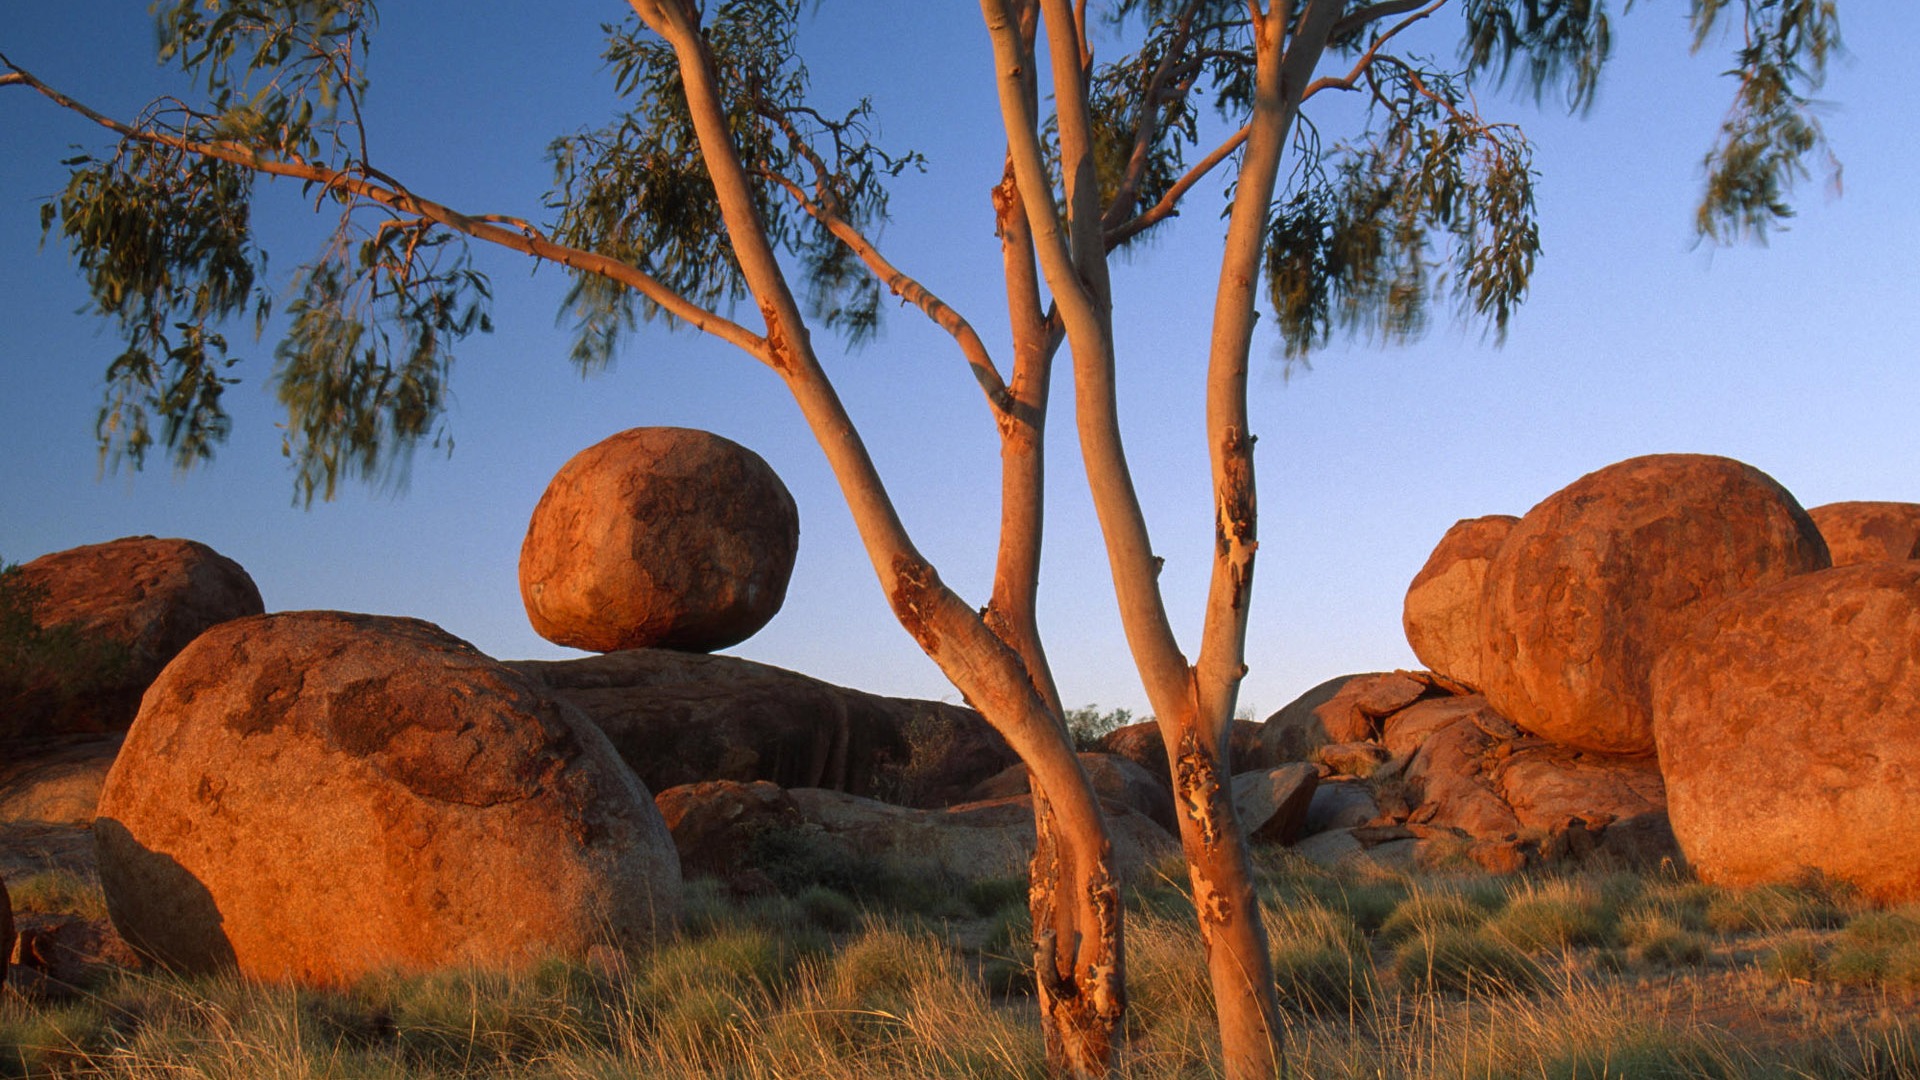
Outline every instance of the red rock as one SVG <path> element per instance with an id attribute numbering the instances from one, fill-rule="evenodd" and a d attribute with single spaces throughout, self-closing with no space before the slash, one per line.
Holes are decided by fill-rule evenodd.
<path id="1" fill-rule="evenodd" d="M 678 851 L 683 877 L 713 877 L 735 884 L 738 892 L 757 891 L 737 886 L 743 869 L 751 866 L 756 838 L 770 830 L 797 827 L 802 821 L 798 808 L 782 788 L 765 781 L 746 783 L 723 780 L 684 785 L 663 790 L 654 798 Z"/>
<path id="2" fill-rule="evenodd" d="M 1696 619 L 1724 598 L 1829 565 L 1826 547 L 1812 521 L 1785 490 L 1762 472 L 1733 460 L 1701 455 L 1657 455 L 1624 461 L 1584 477 L 1536 506 L 1515 527 L 1487 570 L 1482 681 L 1487 698 L 1497 711 L 1534 734 L 1580 749 L 1623 754 L 1648 753 L 1654 745 L 1648 680 L 1652 665 Z"/>
<path id="3" fill-rule="evenodd" d="M 1521 827 L 1516 814 L 1486 776 L 1489 755 L 1496 743 L 1468 714 L 1430 733 L 1403 774 L 1410 789 L 1409 802 L 1414 803 L 1416 814 L 1429 824 L 1457 829 L 1478 840 L 1506 839 L 1517 834 Z"/>
<path id="4" fill-rule="evenodd" d="M 231 966 L 256 979 L 338 987 L 380 970 L 425 971 L 456 967 L 521 969 L 553 955 L 583 957 L 600 946 L 639 946 L 677 923 L 680 877 L 672 841 L 652 800 L 590 721 L 536 685 L 433 626 L 417 620 L 305 611 L 239 620 L 212 629 L 181 653 L 154 684 L 107 780 L 94 826 L 102 885 L 115 927 L 142 953 L 188 972 Z"/>
<path id="5" fill-rule="evenodd" d="M 144 690 L 179 651 L 210 626 L 265 610 L 256 585 L 238 564 L 196 541 L 138 536 L 51 553 L 23 565 L 5 579 L 10 592 L 25 598 L 38 632 L 72 639 L 57 661 L 33 655 L 0 655 L 0 739 L 125 729 L 132 722 Z"/>
<path id="6" fill-rule="evenodd" d="M 1363 779 L 1371 777 L 1389 763 L 1392 756 L 1386 748 L 1374 742 L 1352 742 L 1348 743 L 1329 743 L 1314 750 L 1312 761 L 1330 769 L 1334 775 L 1347 776 Z"/>
<path id="7" fill-rule="evenodd" d="M 799 521 L 793 500 L 773 470 L 756 454 L 718 435 L 687 429 L 656 427 L 623 431 L 577 454 L 554 477 L 534 511 L 521 551 L 519 574 L 523 602 L 535 631 L 552 642 L 598 653 L 651 646 L 706 653 L 743 641 L 766 624 L 783 603 L 797 551 Z"/>
<path id="8" fill-rule="evenodd" d="M 1597 837 L 1598 849 L 1623 864 L 1652 865 L 1679 855 L 1669 823 L 1665 787 L 1656 761 L 1650 756 L 1601 755 L 1537 743 L 1519 747 L 1499 762 L 1492 775 L 1495 784 L 1525 829 L 1544 830 L 1551 836 L 1569 829 L 1576 820 Z"/>
<path id="9" fill-rule="evenodd" d="M 1017 757 L 985 720 L 972 710 L 937 702 L 883 697 L 841 687 L 779 668 L 731 657 L 642 649 L 565 661 L 513 661 L 506 666 L 531 677 L 594 720 L 650 791 L 710 780 L 767 781 L 784 788 L 822 787 L 914 806 L 939 806 L 961 801 L 972 786 L 1017 762 Z"/>
<path id="10" fill-rule="evenodd" d="M 1235 810 L 1249 841 L 1262 843 L 1291 844 L 1301 836 L 1319 783 L 1318 770 L 1306 763 L 1293 763 L 1269 769 L 1237 774 L 1232 778 L 1232 797 Z"/>
<path id="11" fill-rule="evenodd" d="M 14 980 L 29 985 L 39 995 L 65 996 L 90 988 L 111 971 L 140 967 L 139 958 L 107 922 L 71 913 L 34 913 L 21 915 L 18 920 Z M 0 956 L 0 969 L 4 968 L 5 958 Z"/>
<path id="12" fill-rule="evenodd" d="M 1122 803 L 1172 833 L 1178 829 L 1173 799 L 1167 784 L 1130 759 L 1109 753 L 1085 752 L 1077 755 L 1097 795 L 1104 801 Z M 991 801 L 1029 793 L 1031 789 L 1029 772 L 1025 764 L 1016 764 L 974 786 L 960 801 L 964 803 Z"/>
<path id="13" fill-rule="evenodd" d="M 1383 725 L 1382 742 L 1388 752 L 1397 757 L 1409 756 L 1418 751 L 1432 733 L 1462 719 L 1471 719 L 1489 711 L 1484 698 L 1478 694 L 1425 699 L 1389 717 Z"/>
<path id="14" fill-rule="evenodd" d="M 1905 560 L 1920 556 L 1920 504 L 1905 502 L 1855 501 L 1832 503 L 1808 509 L 1808 513 L 1827 542 L 1834 567 L 1878 560 Z"/>
<path id="15" fill-rule="evenodd" d="M 1483 639 L 1481 608 L 1484 583 L 1488 566 L 1519 519 L 1510 515 L 1492 515 L 1458 521 L 1449 528 L 1409 587 L 1403 606 L 1403 629 L 1414 654 L 1428 668 L 1468 687 L 1479 687 Z"/>
<path id="16" fill-rule="evenodd" d="M 1381 719 L 1414 703 L 1433 689 L 1430 681 L 1405 671 L 1344 676 L 1321 683 L 1266 719 L 1261 737 L 1263 749 L 1270 764 L 1311 759 L 1312 752 L 1325 744 L 1357 742 L 1378 738 Z"/>
<path id="17" fill-rule="evenodd" d="M 1716 608 L 1662 659 L 1654 677 L 1655 727 L 1674 833 L 1687 860 L 1704 881 L 1729 885 L 1791 880 L 1812 869 L 1885 903 L 1920 900 L 1920 865 L 1912 856 L 1912 822 L 1920 813 L 1920 562 L 1881 560 L 1811 574 L 1741 595 Z"/>

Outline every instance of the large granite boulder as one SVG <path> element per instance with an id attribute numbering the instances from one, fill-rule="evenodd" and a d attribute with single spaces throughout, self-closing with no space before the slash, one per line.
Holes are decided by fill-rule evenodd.
<path id="1" fill-rule="evenodd" d="M 795 503 L 777 475 L 758 455 L 718 435 L 689 429 L 654 427 L 623 431 L 575 455 L 555 476 L 534 510 L 521 552 L 519 574 L 523 602 L 535 631 L 552 642 L 598 653 L 651 646 L 707 653 L 745 640 L 772 619 L 783 602 L 797 552 L 799 529 Z"/>
<path id="2" fill-rule="evenodd" d="M 889 698 L 844 688 L 786 670 L 733 657 L 642 649 L 565 661 L 514 661 L 508 666 L 534 679 L 593 719 L 650 791 L 710 780 L 767 781 L 785 788 L 823 787 L 920 807 L 959 802 L 972 786 L 1017 762 L 1017 757 L 998 734 L 974 711 L 938 702 Z"/>
<path id="3" fill-rule="evenodd" d="M 1479 687 L 1482 645 L 1481 609 L 1484 583 L 1489 564 L 1519 520 L 1511 515 L 1492 515 L 1458 521 L 1449 528 L 1410 585 L 1403 604 L 1403 629 L 1414 654 L 1427 668 L 1467 687 Z"/>
<path id="4" fill-rule="evenodd" d="M 238 620 L 211 630 L 182 652 L 154 684 L 105 785 L 94 826 L 101 880 L 114 924 L 136 949 L 176 969 L 196 971 L 229 967 L 261 980 L 339 987 L 380 970 L 521 969 L 553 955 L 584 956 L 598 946 L 637 947 L 678 923 L 680 877 L 676 850 L 652 800 L 592 723 L 539 686 L 430 624 L 415 620 L 328 612 L 300 612 Z"/>
<path id="5" fill-rule="evenodd" d="M 17 741 L 0 746 L 0 823 L 27 821 L 80 824 L 92 821 L 105 779 L 125 738 L 124 732 L 72 735 Z"/>
<path id="6" fill-rule="evenodd" d="M 1675 454 L 1634 458 L 1591 473 L 1534 507 L 1514 528 L 1486 570 L 1482 686 L 1491 705 L 1526 730 L 1564 745 L 1606 753 L 1645 754 L 1654 749 L 1648 679 L 1653 664 L 1698 617 L 1724 598 L 1830 565 L 1826 546 L 1813 522 L 1783 487 L 1753 467 L 1722 457 Z"/>
<path id="7" fill-rule="evenodd" d="M 1249 841 L 1257 843 L 1291 844 L 1302 834 L 1320 780 L 1316 767 L 1303 761 L 1241 773 L 1232 776 L 1231 793 L 1235 812 Z"/>
<path id="8" fill-rule="evenodd" d="M 1655 727 L 1675 835 L 1687 860 L 1705 881 L 1731 885 L 1794 879 L 1810 869 L 1854 885 L 1871 898 L 1890 902 L 1920 900 L 1920 862 L 1913 857 L 1912 823 L 1920 813 L 1920 562 L 1882 560 L 1806 575 L 1734 598 L 1714 610 L 1662 659 L 1654 677 Z"/>
<path id="9" fill-rule="evenodd" d="M 1808 513 L 1819 529 L 1829 548 L 1834 566 L 1845 566 L 1867 561 L 1912 559 L 1920 556 L 1920 503 L 1877 501 L 1850 501 L 1832 503 L 1808 509 Z"/>
<path id="10" fill-rule="evenodd" d="M 144 690 L 177 653 L 214 624 L 264 611 L 258 587 L 238 564 L 197 541 L 136 536 L 44 555 L 0 577 L 0 624 L 15 623 L 0 639 L 0 739 L 125 729 L 132 722 Z"/>

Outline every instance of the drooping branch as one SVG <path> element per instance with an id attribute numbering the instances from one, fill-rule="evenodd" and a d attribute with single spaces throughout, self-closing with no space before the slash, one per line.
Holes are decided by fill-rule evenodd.
<path id="1" fill-rule="evenodd" d="M 767 354 L 765 339 L 714 312 L 692 304 L 649 275 L 628 264 L 600 254 L 558 244 L 516 219 L 495 215 L 470 215 L 418 195 L 369 168 L 340 169 L 294 157 L 266 157 L 246 144 L 228 140 L 202 140 L 134 126 L 104 115 L 45 83 L 0 55 L 0 63 L 10 71 L 0 84 L 27 85 L 51 101 L 127 139 L 233 164 L 264 175 L 293 179 L 331 191 L 359 197 L 397 212 L 432 222 L 471 237 L 570 268 L 590 272 L 635 289 L 675 317 L 700 330 L 725 340 L 764 360 Z"/>

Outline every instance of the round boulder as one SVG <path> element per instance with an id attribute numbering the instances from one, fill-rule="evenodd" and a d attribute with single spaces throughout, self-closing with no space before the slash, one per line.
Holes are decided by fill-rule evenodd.
<path id="1" fill-rule="evenodd" d="M 1487 569 L 1483 610 L 1482 689 L 1495 710 L 1534 734 L 1575 748 L 1618 754 L 1648 753 L 1654 749 L 1648 676 L 1654 663 L 1693 621 L 1726 597 L 1829 566 L 1828 551 L 1811 519 L 1783 487 L 1755 468 L 1723 457 L 1676 454 L 1634 458 L 1587 475 L 1534 507 L 1514 528 Z"/>
<path id="2" fill-rule="evenodd" d="M 1920 504 L 1882 501 L 1853 501 L 1832 503 L 1808 509 L 1809 514 L 1826 540 L 1835 567 L 1869 561 L 1910 559 L 1920 555 Z"/>
<path id="3" fill-rule="evenodd" d="M 1873 899 L 1891 902 L 1920 900 L 1920 868 L 1912 854 L 1912 823 L 1920 814 L 1920 563 L 1880 561 L 1811 574 L 1742 595 L 1720 606 L 1660 661 L 1654 676 L 1655 729 L 1673 831 L 1685 857 L 1704 881 L 1729 885 L 1790 880 L 1810 870 L 1851 883 Z"/>
<path id="4" fill-rule="evenodd" d="M 1409 587 L 1403 606 L 1403 630 L 1416 657 L 1429 669 L 1466 686 L 1476 688 L 1480 685 L 1481 607 L 1483 588 L 1488 565 L 1520 519 L 1509 515 L 1492 515 L 1459 521 L 1449 528 Z"/>
<path id="5" fill-rule="evenodd" d="M 575 455 L 554 477 L 534 510 L 520 555 L 519 578 L 523 602 L 535 631 L 551 642 L 598 653 L 651 646 L 705 653 L 741 642 L 763 627 L 781 608 L 798 550 L 798 516 L 792 497 L 772 469 L 758 455 L 718 435 L 690 429 L 655 427 L 623 431 Z"/>
<path id="6" fill-rule="evenodd" d="M 32 625 L 0 652 L 0 738 L 121 730 L 131 724 L 145 689 L 175 655 L 211 626 L 264 611 L 261 595 L 248 573 L 236 563 L 197 541 L 136 536 L 61 551 L 37 558 L 0 577 L 0 614 L 12 608 Z"/>
<path id="7" fill-rule="evenodd" d="M 301 612 L 238 620 L 210 630 L 179 656 L 152 686 L 102 793 L 94 828 L 102 884 L 113 923 L 135 948 L 179 971 L 233 968 L 260 980 L 340 987 L 379 970 L 426 971 L 456 966 L 513 971 L 554 955 L 583 956 L 597 946 L 637 946 L 678 923 L 680 876 L 674 844 L 653 801 L 591 722 L 526 679 L 425 621 L 329 612 Z"/>

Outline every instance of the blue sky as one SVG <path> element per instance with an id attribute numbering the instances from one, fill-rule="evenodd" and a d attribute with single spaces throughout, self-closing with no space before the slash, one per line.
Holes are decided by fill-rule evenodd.
<path id="1" fill-rule="evenodd" d="M 1403 591 L 1441 534 L 1456 518 L 1524 510 L 1585 472 L 1640 453 L 1725 453 L 1765 469 L 1809 506 L 1844 499 L 1920 499 L 1920 383 L 1913 326 L 1920 304 L 1920 211 L 1913 205 L 1920 4 L 1849 0 L 1840 7 L 1848 50 L 1823 90 L 1825 128 L 1844 166 L 1843 195 L 1806 184 L 1796 221 L 1764 247 L 1703 248 L 1690 233 L 1700 165 L 1728 98 L 1726 43 L 1690 57 L 1682 0 L 1663 0 L 1616 18 L 1616 59 L 1584 119 L 1482 90 L 1484 111 L 1520 121 L 1534 140 L 1545 257 L 1504 347 L 1444 321 L 1412 346 L 1337 345 L 1288 377 L 1271 335 L 1258 336 L 1252 397 L 1263 538 L 1242 704 L 1262 716 L 1327 676 L 1414 664 L 1398 626 Z M 452 458 L 423 449 L 401 494 L 347 489 L 335 503 L 296 508 L 266 383 L 272 341 L 245 343 L 233 438 L 214 464 L 180 477 L 158 462 L 142 474 L 100 474 L 91 438 L 101 373 L 113 350 L 63 249 L 39 246 L 37 203 L 60 188 L 70 146 L 99 147 L 97 132 L 17 87 L 0 92 L 0 475 L 0 556 L 14 560 L 136 532 L 200 538 L 248 567 L 272 610 L 332 608 L 426 617 L 502 658 L 568 655 L 532 634 L 519 603 L 515 567 L 527 516 L 552 473 L 576 450 L 630 425 L 707 427 L 755 449 L 785 478 L 801 509 L 801 552 L 786 607 L 763 632 L 729 652 L 878 692 L 952 698 L 954 692 L 893 621 L 822 459 L 777 379 L 726 346 L 654 328 L 631 339 L 612 372 L 583 381 L 567 364 L 567 333 L 554 322 L 565 281 L 517 256 L 475 249 L 494 285 L 496 334 L 467 342 L 455 373 Z M 612 86 L 598 60 L 599 26 L 627 11 L 614 0 L 565 0 L 498 14 L 438 0 L 389 0 L 372 58 L 374 162 L 421 192 L 466 210 L 541 218 L 548 141 L 611 115 Z M 841 105 L 870 94 L 887 143 L 924 152 L 929 170 L 898 182 L 883 248 L 998 341 L 997 257 L 987 193 L 1001 171 L 985 37 L 974 5 L 827 2 L 805 32 L 818 100 Z M 1211 532 L 1199 380 L 1219 228 L 1210 194 L 1116 273 L 1123 416 L 1177 631 L 1196 649 Z M 981 399 L 953 345 L 910 310 L 893 311 L 876 345 L 824 355 L 919 545 L 963 597 L 985 602 L 998 509 L 996 442 Z M 1121 636 L 1074 450 L 1066 383 L 1057 386 L 1042 623 L 1067 703 L 1145 707 Z M 91 104 L 123 116 L 172 86 L 154 66 L 145 6 L 123 0 L 6 1 L 0 53 Z M 262 187 L 259 224 L 281 276 L 318 246 L 324 231 L 295 187 Z"/>

